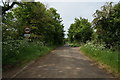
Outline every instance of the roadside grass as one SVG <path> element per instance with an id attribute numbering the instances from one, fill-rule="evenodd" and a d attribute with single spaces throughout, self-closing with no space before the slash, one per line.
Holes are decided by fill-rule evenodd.
<path id="1" fill-rule="evenodd" d="M 10 51 L 10 50 L 9 50 L 3 51 L 3 54 L 4 54 L 5 51 L 7 55 L 3 55 L 3 59 L 2 63 L 3 65 L 3 70 L 5 71 L 9 69 L 10 68 L 18 66 L 21 66 L 27 63 L 28 62 L 29 62 L 38 58 L 41 56 L 45 55 L 55 48 L 55 46 L 42 46 L 38 44 L 34 43 L 27 43 L 26 45 L 24 44 L 19 46 L 19 50 L 13 51 L 13 54 L 12 52 L 11 54 L 12 50 L 10 53 Z M 9 51 L 9 52 L 6 52 L 8 51 Z"/>
<path id="2" fill-rule="evenodd" d="M 69 43 L 67 44 L 71 47 L 79 47 L 81 45 L 77 43 Z"/>
<path id="3" fill-rule="evenodd" d="M 119 67 L 117 66 L 120 66 L 120 64 L 118 64 L 118 53 L 120 52 L 116 51 L 113 51 L 109 49 L 104 48 L 104 47 L 92 44 L 86 44 L 82 46 L 81 46 L 80 50 L 85 54 L 94 60 L 98 62 L 98 63 L 103 65 L 106 69 L 107 70 L 111 72 L 115 75 L 119 77 L 120 75 L 119 71 L 118 73 Z"/>

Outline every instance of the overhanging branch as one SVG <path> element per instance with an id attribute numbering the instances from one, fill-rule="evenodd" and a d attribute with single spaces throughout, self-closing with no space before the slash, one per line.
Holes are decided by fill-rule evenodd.
<path id="1" fill-rule="evenodd" d="M 16 4 L 18 5 L 22 3 L 18 2 L 14 2 L 9 6 L 3 6 L 2 9 L 2 14 L 4 15 L 6 12 L 7 11 L 14 7 L 15 3 Z"/>

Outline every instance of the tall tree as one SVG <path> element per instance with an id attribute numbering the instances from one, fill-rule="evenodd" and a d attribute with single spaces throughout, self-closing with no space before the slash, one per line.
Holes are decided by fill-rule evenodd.
<path id="1" fill-rule="evenodd" d="M 92 32 L 93 32 L 91 26 L 91 24 L 92 23 L 88 22 L 88 20 L 81 17 L 78 19 L 79 18 L 75 18 L 75 22 L 72 24 L 71 25 L 68 32 L 69 32 L 68 35 L 70 41 L 73 42 L 79 42 L 84 43 L 89 40 L 91 40 Z"/>
<path id="2" fill-rule="evenodd" d="M 43 44 L 49 44 L 54 45 L 52 44 L 57 45 L 58 43 L 58 45 L 63 43 L 64 33 L 63 29 L 64 27 L 62 23 L 61 24 L 62 20 L 62 17 L 61 19 L 60 14 L 58 14 L 56 9 L 53 8 L 47 9 L 44 4 L 43 4 L 39 2 L 23 2 L 24 5 L 20 5 L 13 9 L 11 9 L 11 11 L 5 14 L 4 18 L 5 18 L 4 24 L 5 23 L 7 27 L 3 30 L 7 30 L 8 28 L 11 28 L 15 30 L 16 32 L 17 30 L 17 36 L 14 38 L 18 39 L 22 39 L 20 38 L 23 37 L 24 32 L 24 28 L 26 27 L 30 27 L 31 29 L 31 39 L 34 40 L 39 40 L 43 42 L 45 43 Z M 9 29 L 10 30 L 12 29 Z"/>
<path id="3" fill-rule="evenodd" d="M 100 42 L 104 42 L 106 45 L 106 47 L 110 47 L 109 48 L 114 46 L 118 44 L 119 42 L 120 36 L 119 38 L 120 34 L 119 33 L 120 29 L 118 25 L 120 24 L 120 14 L 119 16 L 120 8 L 120 3 L 119 3 L 114 6 L 113 6 L 111 2 L 110 3 L 106 3 L 105 5 L 101 7 L 101 10 L 96 10 L 95 14 L 94 12 L 94 17 L 95 17 L 93 21 L 94 29 L 96 29 L 96 33 L 98 37 L 97 36 L 97 41 Z"/>

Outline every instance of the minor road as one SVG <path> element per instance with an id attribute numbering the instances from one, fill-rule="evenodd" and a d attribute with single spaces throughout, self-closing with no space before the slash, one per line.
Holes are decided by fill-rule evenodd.
<path id="1" fill-rule="evenodd" d="M 112 75 L 105 71 L 105 70 L 98 68 L 98 67 L 94 62 L 90 60 L 84 55 L 80 53 L 79 48 L 80 47 L 74 47 L 62 46 L 64 47 L 60 47 L 52 51 L 52 52 L 45 56 L 40 58 L 40 59 L 37 60 L 33 63 L 25 68 L 19 73 L 14 77 L 18 78 L 112 78 Z"/>

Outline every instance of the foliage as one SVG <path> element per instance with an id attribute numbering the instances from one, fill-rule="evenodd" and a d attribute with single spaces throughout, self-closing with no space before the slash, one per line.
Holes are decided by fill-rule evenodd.
<path id="1" fill-rule="evenodd" d="M 64 27 L 62 23 L 61 24 L 62 20 L 60 16 L 57 12 L 57 10 L 53 8 L 47 9 L 44 4 L 43 4 L 39 2 L 28 2 L 30 3 L 24 2 L 24 5 L 20 5 L 17 7 L 13 9 L 9 12 L 5 14 L 3 22 L 4 23 L 3 32 L 3 39 L 6 40 L 8 36 L 15 40 L 16 39 L 23 39 L 24 37 L 23 38 L 24 32 L 24 28 L 26 27 L 30 27 L 31 29 L 31 34 L 32 34 L 31 38 L 34 42 L 34 40 L 38 40 L 43 41 L 45 45 L 49 44 L 54 45 L 58 45 L 63 43 L 64 35 L 63 27 L 64 29 Z"/>
<path id="2" fill-rule="evenodd" d="M 16 1 L 18 0 L 12 0 L 12 2 L 10 1 L 5 1 L 1 0 L 4 6 L 2 8 L 2 14 L 4 17 L 4 13 L 5 15 L 7 11 L 14 7 L 15 4 L 20 5 L 22 3 L 18 2 Z"/>
<path id="3" fill-rule="evenodd" d="M 91 38 L 93 31 L 91 27 L 91 23 L 89 22 L 88 21 L 88 20 L 81 17 L 78 19 L 79 18 L 75 18 L 75 21 L 72 25 L 71 23 L 68 33 L 69 31 L 68 35 L 70 42 L 75 42 L 84 43 L 89 40 L 91 40 Z"/>
<path id="4" fill-rule="evenodd" d="M 95 14 L 94 12 L 94 17 L 95 17 L 93 21 L 93 27 L 96 31 L 94 36 L 96 36 L 95 38 L 97 41 L 98 42 L 102 43 L 101 42 L 105 43 L 105 44 L 107 48 L 114 47 L 116 46 L 117 48 L 120 44 L 120 40 L 119 42 L 120 38 L 120 26 L 119 28 L 120 22 L 120 13 L 119 15 L 120 11 L 120 3 L 117 4 L 113 6 L 111 2 L 110 3 L 106 3 L 105 5 L 101 7 L 101 10 L 96 10 Z"/>

